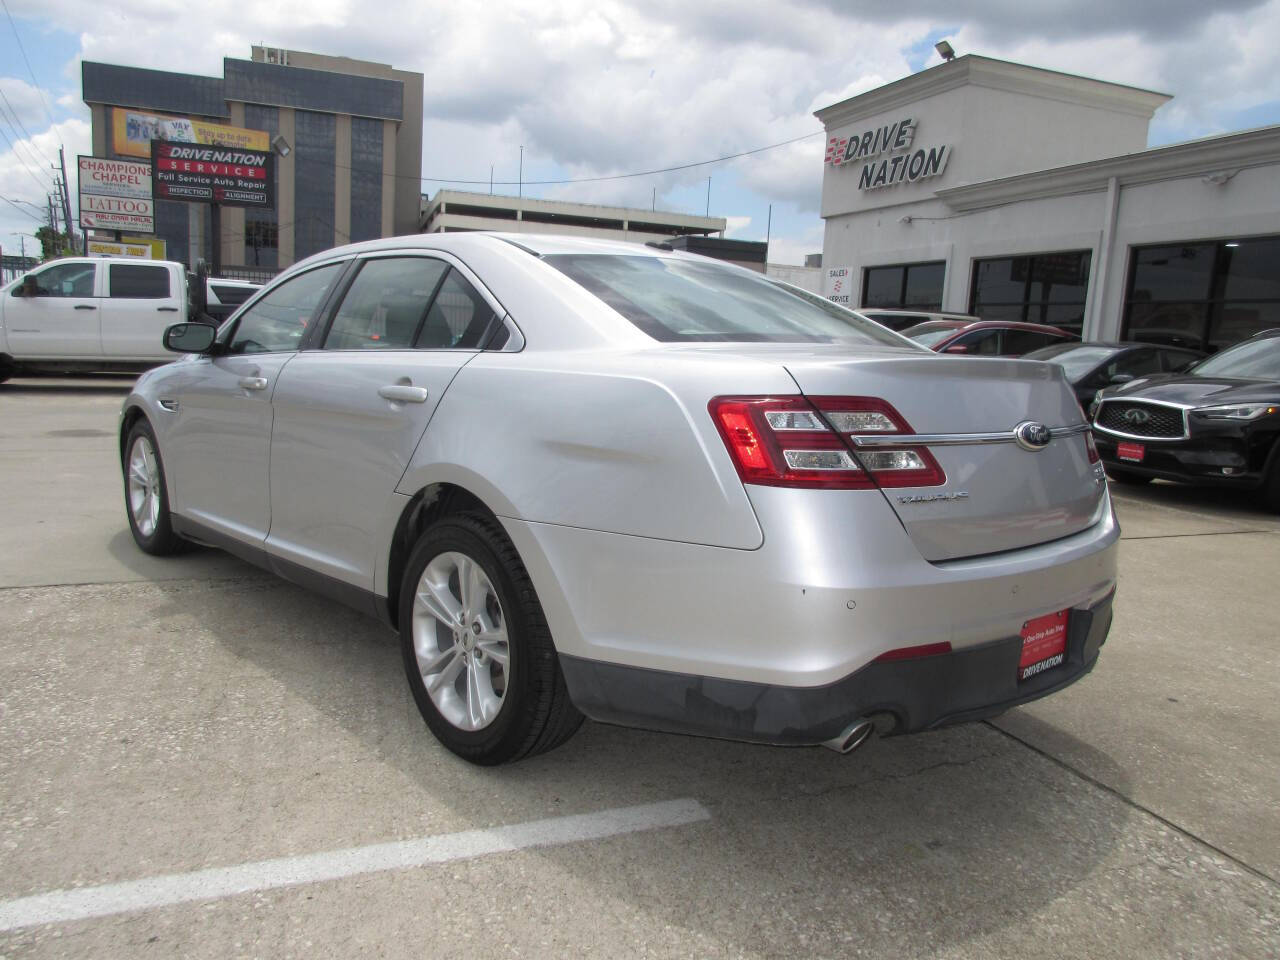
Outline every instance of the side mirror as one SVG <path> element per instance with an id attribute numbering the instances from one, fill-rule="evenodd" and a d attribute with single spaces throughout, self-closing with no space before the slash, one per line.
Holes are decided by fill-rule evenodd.
<path id="1" fill-rule="evenodd" d="M 1116 373 L 1110 378 L 1108 382 L 1113 385 L 1123 384 L 1131 382 L 1136 378 L 1133 374 L 1125 373 Z"/>
<path id="2" fill-rule="evenodd" d="M 32 273 L 24 276 L 21 283 L 16 287 L 14 292 L 16 296 L 27 297 L 35 297 L 39 295 L 39 290 L 37 278 Z"/>
<path id="3" fill-rule="evenodd" d="M 217 333 L 217 327 L 204 323 L 180 323 L 169 326 L 165 331 L 163 337 L 163 346 L 173 352 L 200 354 L 206 353 L 213 344 Z"/>
<path id="4" fill-rule="evenodd" d="M 967 353 L 969 349 L 967 345 L 957 344 L 945 348 L 944 352 L 954 354 L 963 354 Z"/>

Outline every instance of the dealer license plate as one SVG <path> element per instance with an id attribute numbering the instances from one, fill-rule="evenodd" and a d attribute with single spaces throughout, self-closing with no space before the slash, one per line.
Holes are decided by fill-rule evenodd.
<path id="1" fill-rule="evenodd" d="M 1116 452 L 1118 459 L 1133 462 L 1142 462 L 1145 455 L 1145 445 L 1137 443 L 1122 442 L 1117 444 Z"/>
<path id="2" fill-rule="evenodd" d="M 1045 671 L 1060 666 L 1065 660 L 1069 608 L 1027 621 L 1021 629 L 1022 649 L 1019 667 L 1019 681 L 1025 681 Z"/>

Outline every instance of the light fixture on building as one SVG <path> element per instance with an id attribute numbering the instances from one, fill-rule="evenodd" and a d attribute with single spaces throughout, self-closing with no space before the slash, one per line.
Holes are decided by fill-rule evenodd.
<path id="1" fill-rule="evenodd" d="M 956 58 L 955 50 L 948 41 L 944 39 L 935 44 L 935 48 L 938 53 L 944 60 L 948 62 Z"/>
<path id="2" fill-rule="evenodd" d="M 1239 247 L 1239 243 L 1233 241 L 1231 242 L 1227 242 L 1223 245 L 1228 248 L 1235 248 Z"/>
<path id="3" fill-rule="evenodd" d="M 277 154 L 283 158 L 288 157 L 292 151 L 292 147 L 282 134 L 277 136 L 271 141 L 271 145 Z"/>

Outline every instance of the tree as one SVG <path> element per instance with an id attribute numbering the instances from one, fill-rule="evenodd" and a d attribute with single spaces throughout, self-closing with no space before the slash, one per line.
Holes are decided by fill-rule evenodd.
<path id="1" fill-rule="evenodd" d="M 46 260 L 60 256 L 69 255 L 74 252 L 66 235 L 55 231 L 47 225 L 39 227 L 34 233 L 42 248 L 41 259 Z"/>

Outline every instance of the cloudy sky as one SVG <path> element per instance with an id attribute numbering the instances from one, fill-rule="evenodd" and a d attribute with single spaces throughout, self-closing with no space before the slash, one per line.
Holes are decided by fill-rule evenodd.
<path id="1" fill-rule="evenodd" d="M 497 181 L 515 181 L 521 144 L 526 194 L 649 207 L 703 213 L 710 193 L 710 213 L 730 219 L 729 236 L 762 241 L 772 203 L 772 261 L 796 263 L 822 247 L 822 225 L 818 214 L 823 142 L 813 110 L 938 63 L 933 43 L 947 37 L 958 52 L 983 54 L 1155 89 L 1176 97 L 1155 115 L 1151 145 L 1280 122 L 1280 76 L 1272 39 L 1280 35 L 1280 0 L 1025 0 L 860 2 L 831 0 L 646 0 L 632 3 L 615 0 L 489 0 L 485 5 L 431 0 L 277 0 L 263 4 L 176 0 L 3 0 L 0 47 L 0 245 L 8 254 L 39 225 L 59 144 L 65 146 L 74 190 L 74 157 L 89 150 L 88 111 L 80 99 L 80 61 L 91 60 L 220 76 L 223 57 L 247 58 L 252 42 L 366 59 L 425 73 L 424 193 L 446 186 L 486 190 L 491 166 Z M 810 135 L 796 144 L 686 171 L 589 183 L 529 186 L 527 182 L 612 176 L 706 160 Z M 480 188 L 450 181 L 486 181 Z"/>

